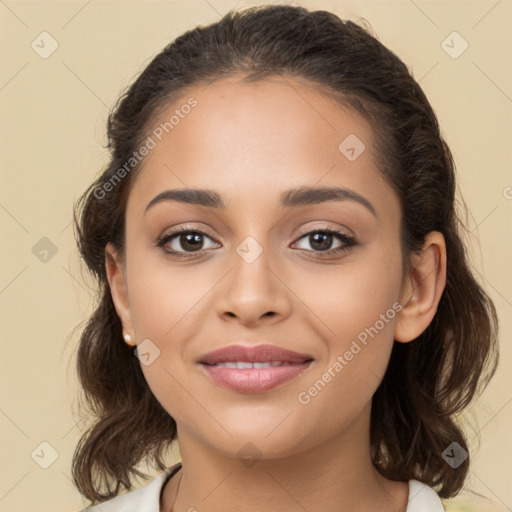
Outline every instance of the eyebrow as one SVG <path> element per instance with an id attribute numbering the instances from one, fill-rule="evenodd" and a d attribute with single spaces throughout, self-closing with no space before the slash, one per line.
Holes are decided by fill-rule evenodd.
<path id="1" fill-rule="evenodd" d="M 347 188 L 337 187 L 299 187 L 287 191 L 281 194 L 280 199 L 280 203 L 282 207 L 289 208 L 312 205 L 330 201 L 353 201 L 362 205 L 367 209 L 377 218 L 377 214 L 375 209 L 371 203 L 364 197 L 352 190 Z M 205 189 L 197 189 L 188 188 L 184 189 L 171 189 L 163 191 L 153 198 L 147 205 L 144 213 L 157 204 L 166 201 L 172 201 L 220 209 L 226 209 L 226 205 L 219 194 L 213 190 Z"/>

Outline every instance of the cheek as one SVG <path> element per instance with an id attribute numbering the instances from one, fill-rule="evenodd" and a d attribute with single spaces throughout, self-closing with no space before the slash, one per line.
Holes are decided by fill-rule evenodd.
<path id="1" fill-rule="evenodd" d="M 201 309 L 201 301 L 208 293 L 219 276 L 213 275 L 209 277 L 209 273 L 192 266 L 171 264 L 159 257 L 151 259 L 151 263 L 147 264 L 135 262 L 128 270 L 129 293 L 133 324 L 138 337 L 148 337 L 160 340 L 176 338 L 176 333 L 181 332 L 186 326 L 190 327 L 197 324 L 192 321 Z M 144 261 L 141 257 L 140 262 Z"/>
<path id="2" fill-rule="evenodd" d="M 350 255 L 338 266 L 309 274 L 305 272 L 294 278 L 294 291 L 321 322 L 323 334 L 341 350 L 348 342 L 378 323 L 377 327 L 384 337 L 392 337 L 396 311 L 393 307 L 400 295 L 402 272 L 400 247 L 392 245 L 387 247 L 376 243 Z"/>
<path id="3" fill-rule="evenodd" d="M 328 358 L 311 379 L 311 394 L 304 389 L 306 393 L 304 401 L 315 401 L 318 408 L 328 408 L 331 401 L 346 409 L 357 408 L 369 400 L 378 386 L 386 370 L 394 341 L 394 328 L 401 306 L 398 302 L 402 275 L 401 253 L 398 245 L 385 247 L 381 246 L 372 250 L 367 250 L 359 259 L 353 258 L 349 264 L 341 266 L 326 279 L 316 282 L 317 288 L 311 288 L 311 283 L 304 283 L 301 293 L 306 293 L 306 286 L 317 291 L 315 300 L 307 303 L 321 319 L 325 328 Z M 324 287 L 318 287 L 318 282 L 324 283 Z"/>
<path id="4" fill-rule="evenodd" d="M 327 343 L 329 356 L 307 380 L 296 397 L 300 415 L 308 418 L 303 435 L 306 437 L 320 433 L 327 436 L 348 427 L 353 418 L 357 417 L 370 402 L 386 371 L 394 341 L 393 335 L 397 312 L 401 306 L 395 300 L 396 295 L 392 294 L 385 285 L 379 286 L 359 286 L 359 294 L 351 294 L 347 300 L 341 299 L 341 308 L 326 304 L 326 309 L 322 310 L 335 334 L 330 337 Z"/>
<path id="5" fill-rule="evenodd" d="M 190 397 L 180 384 L 189 388 L 188 375 L 183 375 L 183 364 L 190 359 L 190 344 L 201 337 L 202 323 L 205 319 L 204 305 L 214 283 L 218 281 L 218 274 L 204 267 L 199 271 L 192 266 L 179 267 L 166 262 L 164 258 L 150 258 L 141 254 L 133 258 L 134 263 L 128 267 L 128 280 L 132 321 L 138 342 L 148 339 L 155 345 L 148 344 L 149 350 L 158 355 L 147 365 L 141 364 L 141 368 L 154 395 L 166 410 L 177 420 L 181 419 L 179 411 L 187 411 Z M 151 265 L 142 263 L 151 259 Z M 174 375 L 180 375 L 178 383 Z"/>

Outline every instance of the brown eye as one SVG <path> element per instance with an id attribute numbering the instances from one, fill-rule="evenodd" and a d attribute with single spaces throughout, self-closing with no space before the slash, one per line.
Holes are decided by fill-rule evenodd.
<path id="1" fill-rule="evenodd" d="M 313 249 L 317 250 L 322 251 L 330 249 L 334 238 L 332 234 L 328 233 L 320 232 L 308 235 L 310 245 Z"/>
<path id="2" fill-rule="evenodd" d="M 180 256 L 202 251 L 204 248 L 205 240 L 207 239 L 211 240 L 210 237 L 201 231 L 185 227 L 176 230 L 161 237 L 158 241 L 156 245 L 161 248 L 166 253 Z"/>
<path id="3" fill-rule="evenodd" d="M 192 232 L 194 233 L 182 234 L 178 235 L 177 239 L 181 247 L 185 250 L 196 251 L 202 248 L 203 242 L 202 238 L 203 234 Z"/>
<path id="4" fill-rule="evenodd" d="M 329 228 L 327 229 L 318 229 L 309 232 L 301 236 L 299 240 L 306 239 L 312 249 L 305 249 L 313 252 L 324 252 L 328 254 L 337 253 L 348 250 L 352 246 L 356 245 L 356 241 L 351 237 L 340 231 Z M 339 243 L 338 247 L 332 248 L 333 241 L 337 239 Z"/>

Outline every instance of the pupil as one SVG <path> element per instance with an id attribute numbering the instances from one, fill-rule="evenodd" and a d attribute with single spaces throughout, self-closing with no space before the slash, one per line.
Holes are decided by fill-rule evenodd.
<path id="1" fill-rule="evenodd" d="M 325 250 L 329 249 L 332 242 L 332 235 L 328 233 L 316 233 L 312 235 L 309 236 L 313 238 L 313 243 L 310 244 L 314 249 L 316 243 L 317 245 L 318 250 Z M 321 239 L 320 242 L 324 241 L 323 242 L 323 243 L 318 244 L 319 238 Z"/>

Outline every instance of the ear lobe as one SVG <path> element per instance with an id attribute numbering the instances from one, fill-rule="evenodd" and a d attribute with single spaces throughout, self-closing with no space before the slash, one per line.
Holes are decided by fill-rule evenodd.
<path id="1" fill-rule="evenodd" d="M 107 277 L 109 283 L 112 299 L 118 316 L 122 322 L 124 332 L 131 335 L 132 339 L 134 338 L 134 332 L 133 328 L 127 288 L 125 267 L 117 251 L 110 242 L 105 249 L 105 262 Z"/>
<path id="2" fill-rule="evenodd" d="M 432 232 L 427 235 L 422 249 L 419 254 L 413 253 L 411 262 L 413 269 L 405 280 L 401 293 L 401 299 L 402 309 L 398 315 L 395 328 L 394 339 L 399 342 L 408 342 L 414 340 L 426 329 L 433 319 L 446 284 L 446 247 L 443 235 L 438 232 Z"/>

